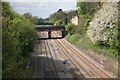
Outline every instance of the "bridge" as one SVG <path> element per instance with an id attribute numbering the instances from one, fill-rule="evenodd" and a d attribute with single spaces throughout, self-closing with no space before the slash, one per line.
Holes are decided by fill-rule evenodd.
<path id="1" fill-rule="evenodd" d="M 60 26 L 48 25 L 36 25 L 35 28 L 38 32 L 44 31 L 48 31 L 48 38 L 51 39 L 52 37 L 51 36 L 51 32 L 54 31 L 61 31 L 62 35 L 61 39 L 62 38 L 66 37 L 65 36 L 65 26 Z"/>

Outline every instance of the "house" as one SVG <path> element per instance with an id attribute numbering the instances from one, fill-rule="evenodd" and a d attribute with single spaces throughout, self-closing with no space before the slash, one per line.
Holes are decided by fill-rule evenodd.
<path id="1" fill-rule="evenodd" d="M 71 20 L 72 23 L 76 25 L 78 25 L 79 21 L 79 17 L 77 16 L 73 16 Z"/>

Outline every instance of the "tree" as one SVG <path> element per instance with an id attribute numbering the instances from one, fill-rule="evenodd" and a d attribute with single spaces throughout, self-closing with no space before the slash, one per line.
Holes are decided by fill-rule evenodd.
<path id="1" fill-rule="evenodd" d="M 23 16 L 27 19 L 29 19 L 33 16 L 29 13 L 24 13 Z"/>
<path id="2" fill-rule="evenodd" d="M 73 16 L 74 16 L 78 15 L 76 10 L 72 10 L 68 12 L 67 15 L 67 21 L 70 23 Z"/>
<path id="3" fill-rule="evenodd" d="M 59 9 L 58 12 L 63 12 L 62 9 Z"/>
<path id="4" fill-rule="evenodd" d="M 23 16 L 27 19 L 28 19 L 34 24 L 38 24 L 38 20 L 39 21 L 37 16 L 33 16 L 29 13 L 24 13 Z"/>
<path id="5" fill-rule="evenodd" d="M 77 2 L 78 13 L 81 15 L 89 14 L 92 15 L 96 10 L 100 9 L 100 3 L 98 2 Z M 98 5 L 99 5 L 99 6 L 98 7 Z"/>
<path id="6" fill-rule="evenodd" d="M 37 16 L 34 16 L 30 18 L 30 21 L 35 24 L 38 24 L 39 22 L 39 20 Z"/>
<path id="7" fill-rule="evenodd" d="M 2 12 L 3 10 L 2 15 L 2 57 L 3 55 L 2 59 L 3 63 L 2 61 L 2 77 L 5 78 L 22 78 L 26 76 L 26 70 L 24 65 L 25 65 L 28 60 L 27 57 L 29 55 L 31 50 L 33 50 L 36 39 L 36 34 L 33 27 L 32 26 L 33 24 L 28 20 L 24 18 L 26 17 L 24 17 L 19 14 L 18 14 L 11 9 L 9 4 L 10 3 L 2 2 Z"/>
<path id="8" fill-rule="evenodd" d="M 71 35 L 75 33 L 75 27 L 76 27 L 73 23 L 69 23 L 66 27 L 66 31 Z"/>
<path id="9" fill-rule="evenodd" d="M 57 12 L 53 13 L 50 17 L 50 22 L 55 24 L 56 21 L 62 21 L 61 24 L 64 25 L 66 24 L 66 14 L 61 10 L 63 9 L 59 9 Z"/>

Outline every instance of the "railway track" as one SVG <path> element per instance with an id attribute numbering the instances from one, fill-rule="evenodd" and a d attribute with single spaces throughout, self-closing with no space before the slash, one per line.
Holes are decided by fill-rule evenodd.
<path id="1" fill-rule="evenodd" d="M 64 39 L 47 39 L 45 40 L 41 40 L 41 42 L 39 46 L 38 47 L 41 45 L 41 48 L 38 48 L 42 51 L 40 53 L 38 49 L 36 56 L 38 57 L 35 60 L 35 64 L 34 79 L 35 77 L 40 78 L 60 78 L 58 79 L 65 78 L 80 78 L 86 80 L 87 80 L 91 78 L 100 78 L 100 80 L 108 80 L 109 77 L 109 80 L 113 80 L 114 77 L 115 79 L 118 77 L 108 72 L 101 68 L 99 64 L 88 56 L 84 54 L 77 49 L 69 43 Z M 46 38 L 48 37 L 46 32 L 41 32 L 38 34 L 42 36 L 42 38 Z M 60 36 L 57 33 L 53 32 L 52 35 L 53 37 Z"/>
<path id="2" fill-rule="evenodd" d="M 71 50 L 67 52 L 71 55 L 72 59 L 73 57 L 75 61 L 75 58 L 77 62 L 77 59 L 79 63 L 80 62 L 79 64 L 83 64 L 81 66 L 83 67 L 81 68 L 88 67 L 90 68 L 84 69 L 89 75 L 89 76 L 93 78 L 93 77 L 98 78 L 116 78 L 116 76 L 112 74 L 107 72 L 101 68 L 97 65 L 94 64 L 97 62 L 93 63 L 93 61 L 91 61 L 82 54 L 79 52 L 81 51 L 79 51 L 69 43 L 65 40 L 63 39 L 59 40 L 61 39 L 57 39 L 56 42 L 59 46 L 59 43 L 64 49 L 69 50 L 67 49 Z M 54 38 L 55 37 L 59 35 L 56 33 L 53 34 Z M 84 62 L 81 62 L 82 61 Z"/>

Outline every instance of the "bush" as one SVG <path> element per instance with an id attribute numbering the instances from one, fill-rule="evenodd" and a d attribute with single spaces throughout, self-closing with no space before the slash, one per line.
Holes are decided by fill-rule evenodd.
<path id="1" fill-rule="evenodd" d="M 29 56 L 30 51 L 32 51 L 33 50 L 36 39 L 36 34 L 34 30 L 33 26 L 30 21 L 26 19 L 22 16 L 18 14 L 11 10 L 10 5 L 9 7 L 9 3 L 3 2 L 2 5 L 3 6 L 2 11 L 3 11 L 2 16 L 2 57 L 3 55 L 2 59 L 3 63 L 2 61 L 2 77 L 5 78 L 22 78 L 26 76 L 27 72 L 26 66 L 25 65 L 28 60 L 27 59 L 28 54 Z"/>
<path id="2" fill-rule="evenodd" d="M 51 15 L 49 20 L 51 24 L 52 22 L 55 26 L 56 22 L 57 20 L 58 22 L 57 23 L 61 22 L 60 23 L 60 24 L 65 25 L 66 23 L 66 14 L 61 10 L 63 9 L 59 9 L 59 10 Z"/>
<path id="3" fill-rule="evenodd" d="M 69 41 L 69 42 L 74 44 L 78 41 L 79 37 L 78 36 L 80 35 L 76 34 L 74 34 L 70 36 Z"/>
<path id="4" fill-rule="evenodd" d="M 111 39 L 110 37 L 108 44 L 109 42 L 109 52 L 115 55 L 116 56 L 118 56 L 119 44 L 119 43 L 118 39 Z"/>
<path id="5" fill-rule="evenodd" d="M 76 26 L 72 23 L 68 24 L 66 27 L 66 31 L 71 35 L 75 33 L 75 28 Z"/>
<path id="6" fill-rule="evenodd" d="M 84 36 L 84 37 L 79 38 L 77 46 L 79 46 L 81 48 L 89 48 L 94 46 L 94 45 L 88 36 Z"/>
<path id="7" fill-rule="evenodd" d="M 19 15 L 17 16 L 19 17 L 14 18 L 12 22 L 13 22 L 12 26 L 14 26 L 17 30 L 17 31 L 19 34 L 19 39 L 21 43 L 20 45 L 22 50 L 23 56 L 27 56 L 29 52 L 33 51 L 34 46 L 36 38 L 36 33 L 35 35 L 34 27 L 32 26 L 35 26 L 28 21 L 30 20 L 28 20 L 23 17 Z"/>
<path id="8" fill-rule="evenodd" d="M 113 31 L 116 30 L 116 32 L 113 33 L 113 34 L 111 32 L 109 37 L 109 40 L 105 42 L 102 41 L 98 41 L 98 42 L 94 43 L 91 41 L 91 39 L 88 37 L 86 33 L 87 33 L 87 30 L 89 25 L 89 22 L 91 22 L 91 20 L 93 19 L 94 15 L 98 9 L 99 10 L 101 7 L 102 4 L 100 2 L 95 2 L 94 4 L 93 2 L 77 2 L 77 7 L 78 8 L 77 11 L 79 15 L 79 24 L 76 26 L 74 24 L 69 24 L 66 26 L 66 29 L 69 34 L 66 37 L 67 40 L 72 43 L 75 44 L 75 42 L 77 42 L 77 46 L 82 48 L 89 48 L 97 52 L 96 52 L 105 54 L 106 55 L 111 57 L 114 57 L 120 55 L 119 52 L 120 52 L 120 45 L 119 45 L 119 40 L 120 40 L 119 32 L 117 31 L 120 30 L 119 28 L 120 28 L 120 27 L 118 27 L 118 30 L 116 30 L 117 27 L 116 27 L 112 29 Z M 110 30 L 111 31 L 111 29 L 105 29 L 105 31 L 107 30 L 107 31 Z M 118 35 L 118 39 L 112 39 L 115 38 Z M 113 36 L 114 33 L 116 36 Z M 75 34 L 77 34 L 77 38 Z M 73 26 L 75 26 L 74 28 Z M 78 38 L 79 38 L 79 41 Z M 115 29 L 113 30 L 113 29 Z M 80 34 L 78 35 L 78 34 Z M 110 38 L 111 37 L 111 38 Z M 77 40 L 76 40 L 77 39 Z"/>
<path id="9" fill-rule="evenodd" d="M 101 6 L 99 2 L 77 2 L 78 13 L 81 15 L 84 15 L 88 14 L 93 15 L 95 11 L 98 11 L 96 10 L 100 9 Z M 99 5 L 99 6 L 98 7 L 98 5 Z"/>
<path id="10" fill-rule="evenodd" d="M 54 25 L 58 26 L 62 24 L 62 20 L 57 20 L 59 21 L 56 21 Z"/>

